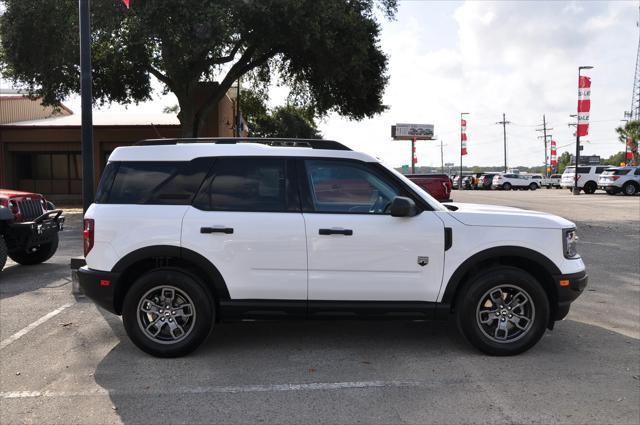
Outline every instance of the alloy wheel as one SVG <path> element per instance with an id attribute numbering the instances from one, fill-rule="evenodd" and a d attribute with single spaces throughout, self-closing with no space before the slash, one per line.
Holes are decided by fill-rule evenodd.
<path id="1" fill-rule="evenodd" d="M 140 299 L 137 310 L 138 325 L 146 337 L 157 343 L 164 344 L 174 344 L 185 339 L 194 328 L 196 317 L 196 312 L 193 301 L 185 292 L 171 285 L 161 285 L 153 288 L 145 293 Z"/>
<path id="2" fill-rule="evenodd" d="M 505 284 L 496 286 L 489 290 L 481 297 L 476 310 L 476 318 L 478 326 L 485 336 L 495 343 L 510 343 L 521 339 L 531 330 L 535 317 L 535 307 L 531 296 L 525 291 L 517 286 Z"/>

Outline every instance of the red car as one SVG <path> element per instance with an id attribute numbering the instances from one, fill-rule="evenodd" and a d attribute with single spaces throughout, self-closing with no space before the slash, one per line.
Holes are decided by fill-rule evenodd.
<path id="1" fill-rule="evenodd" d="M 442 202 L 451 201 L 451 197 L 452 183 L 448 175 L 444 174 L 414 174 L 405 176 L 427 192 L 438 201 Z"/>
<path id="2" fill-rule="evenodd" d="M 61 210 L 57 209 L 40 194 L 12 190 L 0 189 L 0 271 L 4 267 L 7 256 L 19 264 L 28 265 L 42 263 L 54 255 L 58 246 L 58 232 L 63 229 L 64 217 Z"/>

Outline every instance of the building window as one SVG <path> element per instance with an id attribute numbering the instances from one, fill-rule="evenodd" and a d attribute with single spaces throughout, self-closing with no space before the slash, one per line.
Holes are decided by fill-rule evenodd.
<path id="1" fill-rule="evenodd" d="M 81 195 L 81 154 L 76 152 L 54 153 L 15 153 L 15 169 L 17 189 L 51 195 Z"/>

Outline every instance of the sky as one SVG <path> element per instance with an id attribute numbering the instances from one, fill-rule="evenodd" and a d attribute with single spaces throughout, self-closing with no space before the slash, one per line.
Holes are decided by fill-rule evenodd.
<path id="1" fill-rule="evenodd" d="M 576 151 L 570 114 L 576 114 L 578 66 L 589 65 L 595 68 L 584 73 L 592 78 L 590 128 L 589 135 L 581 139 L 585 145 L 582 154 L 608 156 L 623 149 L 614 128 L 622 124 L 623 113 L 630 108 L 638 41 L 638 1 L 497 1 L 401 1 L 394 21 L 382 19 L 381 47 L 389 58 L 389 82 L 383 99 L 389 110 L 370 119 L 352 122 L 332 113 L 318 124 L 324 137 L 342 142 L 353 149 L 366 152 L 393 166 L 410 164 L 410 141 L 392 141 L 390 134 L 391 125 L 405 122 L 434 124 L 437 141 L 417 141 L 418 166 L 440 166 L 440 142 L 443 142 L 444 162 L 460 163 L 460 112 L 467 112 L 468 155 L 462 159 L 465 166 L 503 164 L 503 126 L 495 124 L 506 114 L 507 124 L 507 166 L 538 166 L 544 163 L 544 144 L 538 131 L 544 115 L 560 151 Z M 173 95 L 161 96 L 159 92 L 155 101 L 128 108 L 156 112 L 177 103 Z M 273 87 L 271 103 L 282 102 L 287 93 L 285 88 Z M 75 96 L 64 103 L 79 113 L 79 99 Z M 123 106 L 113 105 L 109 110 L 121 111 Z"/>

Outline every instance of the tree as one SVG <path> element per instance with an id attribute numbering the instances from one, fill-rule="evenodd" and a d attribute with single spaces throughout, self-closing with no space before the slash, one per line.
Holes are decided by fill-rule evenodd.
<path id="1" fill-rule="evenodd" d="M 557 169 L 559 174 L 562 174 L 566 168 L 571 162 L 571 153 L 566 151 L 562 153 L 558 159 L 558 164 Z"/>
<path id="2" fill-rule="evenodd" d="M 602 161 L 602 164 L 605 165 L 620 166 L 621 164 L 626 162 L 625 159 L 625 153 L 626 152 L 622 151 L 612 155 L 608 158 Z"/>
<path id="3" fill-rule="evenodd" d="M 619 127 L 615 129 L 618 134 L 620 142 L 627 144 L 629 139 L 631 139 L 631 142 L 628 148 L 633 154 L 633 157 L 631 161 L 634 164 L 638 164 L 638 144 L 640 140 L 640 120 L 633 120 L 625 123 L 624 127 Z M 625 158 L 624 162 L 627 162 L 627 159 Z"/>
<path id="4" fill-rule="evenodd" d="M 293 93 L 319 115 L 333 111 L 353 119 L 370 117 L 383 111 L 382 96 L 387 80 L 387 58 L 379 46 L 380 27 L 375 15 L 378 8 L 391 20 L 397 9 L 397 0 L 201 0 L 135 0 L 128 11 L 120 1 L 92 1 L 92 34 L 93 92 L 96 102 L 136 102 L 150 99 L 152 92 L 151 75 L 163 83 L 166 90 L 174 93 L 178 99 L 183 137 L 197 136 L 205 117 L 211 112 L 236 80 L 250 72 L 265 84 L 275 75 L 293 88 Z M 4 0 L 5 12 L 0 18 L 0 71 L 17 85 L 43 98 L 45 104 L 56 104 L 69 95 L 79 91 L 79 53 L 77 0 Z M 198 103 L 201 82 L 210 82 L 204 99 Z"/>
<path id="5" fill-rule="evenodd" d="M 249 130 L 249 135 L 253 137 L 311 138 L 321 138 L 315 122 L 315 117 L 312 110 L 303 106 L 292 104 L 277 107 L 270 110 L 266 104 L 268 97 L 265 89 L 246 89 L 242 95 L 242 109 L 244 118 L 247 123 Z"/>

